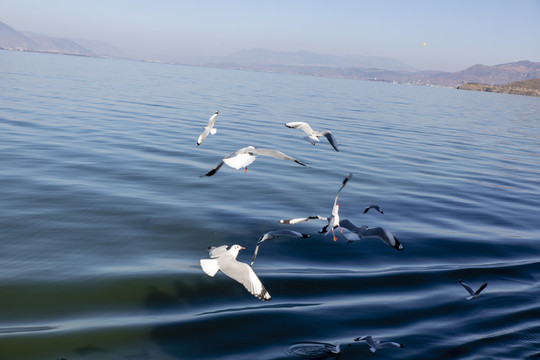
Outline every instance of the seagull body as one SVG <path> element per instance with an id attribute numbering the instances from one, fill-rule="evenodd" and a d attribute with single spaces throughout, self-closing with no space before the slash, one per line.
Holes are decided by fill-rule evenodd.
<path id="1" fill-rule="evenodd" d="M 470 295 L 471 296 L 467 297 L 467 300 L 471 300 L 479 297 L 482 291 L 488 284 L 487 282 L 482 285 L 479 289 L 475 291 L 469 286 L 460 279 L 458 281 L 467 291 Z"/>
<path id="2" fill-rule="evenodd" d="M 404 345 L 394 342 L 382 342 L 379 340 L 375 340 L 370 336 L 366 336 L 362 337 L 358 337 L 353 340 L 356 341 L 366 341 L 370 348 L 371 352 L 376 352 L 376 350 L 386 348 L 401 348 L 405 347 Z"/>
<path id="3" fill-rule="evenodd" d="M 216 111 L 210 118 L 208 124 L 204 129 L 204 130 L 199 137 L 197 141 L 197 146 L 199 146 L 209 134 L 215 134 L 217 131 L 217 129 L 213 128 L 214 124 L 219 113 L 219 111 Z"/>
<path id="4" fill-rule="evenodd" d="M 277 237 L 284 236 L 294 237 L 299 238 L 309 238 L 309 235 L 304 234 L 291 230 L 284 229 L 280 230 L 277 230 L 268 232 L 262 235 L 258 240 L 256 246 L 251 264 L 252 266 L 258 253 L 259 247 L 261 243 L 267 240 L 273 239 Z"/>
<path id="5" fill-rule="evenodd" d="M 330 217 L 323 217 L 319 215 L 310 216 L 302 218 L 298 218 L 283 220 L 278 221 L 283 224 L 296 224 L 302 222 L 308 221 L 314 219 L 325 220 L 329 223 L 318 232 L 327 235 L 331 231 L 333 235 L 333 240 L 336 241 L 337 239 L 335 235 L 334 230 L 338 226 L 340 229 L 341 233 L 344 233 L 341 229 L 340 225 L 339 210 L 338 197 L 340 192 L 352 176 L 350 173 L 343 181 L 341 186 L 337 192 L 334 201 Z"/>
<path id="6" fill-rule="evenodd" d="M 272 298 L 253 270 L 248 264 L 236 261 L 236 258 L 240 250 L 245 249 L 245 248 L 239 245 L 234 245 L 227 249 L 228 245 L 224 245 L 217 247 L 209 247 L 209 251 L 210 259 L 201 259 L 200 264 L 203 271 L 208 275 L 212 277 L 220 270 L 226 275 L 240 283 L 252 294 L 256 297 L 264 301 L 268 301 Z"/>
<path id="7" fill-rule="evenodd" d="M 252 146 L 247 146 L 227 155 L 211 170 L 202 176 L 212 176 L 225 164 L 228 166 L 237 170 L 244 167 L 246 172 L 248 166 L 255 161 L 257 155 L 262 155 L 276 157 L 274 158 L 293 161 L 303 166 L 307 165 L 279 151 L 270 149 L 259 149 Z"/>
<path id="8" fill-rule="evenodd" d="M 381 208 L 377 205 L 369 205 L 369 206 L 365 208 L 364 213 L 364 214 L 368 212 L 371 209 L 373 209 L 377 211 L 382 214 L 384 214 L 384 213 Z"/>
<path id="9" fill-rule="evenodd" d="M 285 124 L 286 127 L 300 129 L 304 131 L 308 136 L 303 138 L 314 145 L 320 141 L 318 137 L 325 136 L 329 142 L 336 151 L 339 151 L 338 145 L 336 140 L 330 131 L 326 130 L 321 132 L 313 130 L 308 123 L 304 122 L 290 122 Z"/>
<path id="10" fill-rule="evenodd" d="M 350 243 L 354 241 L 359 240 L 364 237 L 377 237 L 381 240 L 386 244 L 392 247 L 397 250 L 403 250 L 403 246 L 393 234 L 389 231 L 381 227 L 371 228 L 365 225 L 358 227 L 353 224 L 347 219 L 343 219 L 341 222 L 341 226 L 345 228 L 351 232 L 343 235 L 348 239 Z"/>

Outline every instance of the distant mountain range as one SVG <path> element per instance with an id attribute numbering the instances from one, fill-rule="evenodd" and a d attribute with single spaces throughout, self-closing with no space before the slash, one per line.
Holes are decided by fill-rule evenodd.
<path id="1" fill-rule="evenodd" d="M 262 49 L 252 49 L 239 51 L 228 56 L 195 58 L 189 59 L 185 58 L 166 62 L 179 64 L 254 71 L 353 79 L 454 87 L 472 82 L 490 85 L 502 85 L 517 81 L 540 78 L 540 62 L 521 61 L 491 66 L 485 65 L 475 65 L 457 72 L 429 71 L 417 71 L 405 63 L 390 58 L 367 56 L 340 56 L 303 51 L 291 52 L 279 52 Z M 0 21 L 0 49 L 54 53 L 86 56 L 134 58 L 123 51 L 103 42 L 59 38 L 18 31 Z"/>

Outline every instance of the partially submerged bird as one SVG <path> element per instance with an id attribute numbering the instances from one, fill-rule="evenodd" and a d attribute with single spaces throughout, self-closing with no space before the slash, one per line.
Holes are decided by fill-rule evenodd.
<path id="1" fill-rule="evenodd" d="M 487 282 L 480 286 L 481 287 L 477 289 L 479 290 L 473 291 L 473 290 L 470 286 L 465 283 L 460 279 L 458 279 L 458 282 L 466 289 L 470 296 L 467 297 L 467 300 L 471 300 L 479 297 L 482 291 L 488 284 Z"/>
<path id="2" fill-rule="evenodd" d="M 227 250 L 228 245 L 223 245 L 218 247 L 209 247 L 209 254 L 211 259 L 201 259 L 200 264 L 203 271 L 208 275 L 212 277 L 220 270 L 226 275 L 240 283 L 252 294 L 256 297 L 264 301 L 268 301 L 272 298 L 253 270 L 248 264 L 236 261 L 236 259 L 240 250 L 245 249 L 245 248 L 239 245 L 233 245 Z"/>
<path id="3" fill-rule="evenodd" d="M 197 141 L 197 146 L 199 146 L 205 139 L 208 135 L 209 134 L 215 134 L 217 131 L 217 129 L 213 127 L 217 117 L 219 113 L 218 109 L 210 118 L 208 124 L 204 129 L 204 130 L 199 137 Z"/>
<path id="4" fill-rule="evenodd" d="M 284 236 L 300 238 L 309 238 L 310 236 L 296 231 L 284 229 L 280 230 L 270 231 L 264 234 L 258 239 L 251 264 L 252 266 L 258 253 L 259 247 L 261 243 L 267 240 L 273 239 L 277 237 Z"/>
<path id="5" fill-rule="evenodd" d="M 337 192 L 334 201 L 330 217 L 322 217 L 318 215 L 310 216 L 302 218 L 298 218 L 282 220 L 278 222 L 285 224 L 295 224 L 313 219 L 325 220 L 328 221 L 328 224 L 322 228 L 319 232 L 326 235 L 331 231 L 333 235 L 333 240 L 336 241 L 337 239 L 335 235 L 334 230 L 336 227 L 340 227 L 341 234 L 343 232 L 340 226 L 339 210 L 338 197 L 340 192 L 352 176 L 350 173 L 343 181 L 341 186 Z"/>
<path id="6" fill-rule="evenodd" d="M 260 149 L 253 146 L 247 146 L 227 155 L 211 170 L 202 176 L 212 176 L 225 164 L 228 166 L 237 170 L 241 168 L 245 168 L 244 172 L 246 172 L 249 165 L 255 161 L 257 155 L 261 155 L 274 157 L 278 159 L 293 161 L 299 165 L 306 166 L 306 164 L 279 151 L 270 149 Z"/>
<path id="7" fill-rule="evenodd" d="M 384 214 L 382 210 L 378 205 L 374 205 L 372 204 L 365 208 L 364 212 L 363 212 L 364 214 L 368 212 L 371 209 L 373 209 L 377 211 L 382 214 Z"/>
<path id="8" fill-rule="evenodd" d="M 285 124 L 286 127 L 300 129 L 304 131 L 308 135 L 303 138 L 313 145 L 320 142 L 319 137 L 323 136 L 326 137 L 329 142 L 336 151 L 339 151 L 338 145 L 336 140 L 330 130 L 326 130 L 321 132 L 313 130 L 308 123 L 304 122 L 289 122 Z"/>
<path id="9" fill-rule="evenodd" d="M 392 247 L 397 250 L 403 250 L 403 246 L 393 234 L 389 231 L 381 227 L 370 228 L 365 225 L 358 227 L 353 224 L 347 219 L 343 219 L 341 222 L 341 226 L 345 228 L 351 232 L 345 233 L 343 234 L 349 240 L 348 243 L 358 240 L 364 237 L 377 237 L 381 240 L 386 244 Z"/>
<path id="10" fill-rule="evenodd" d="M 386 348 L 401 348 L 405 347 L 404 345 L 394 342 L 382 342 L 379 340 L 375 340 L 370 336 L 365 336 L 361 337 L 358 337 L 353 340 L 356 341 L 366 341 L 370 348 L 371 352 L 376 352 L 376 350 Z"/>

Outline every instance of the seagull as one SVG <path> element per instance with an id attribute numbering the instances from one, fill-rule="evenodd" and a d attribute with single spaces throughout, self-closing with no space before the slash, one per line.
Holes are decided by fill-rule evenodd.
<path id="1" fill-rule="evenodd" d="M 353 340 L 356 341 L 366 341 L 370 348 L 371 352 L 375 353 L 377 349 L 390 348 L 401 348 L 405 347 L 404 345 L 394 342 L 382 342 L 379 340 L 375 340 L 370 336 L 365 336 L 361 337 L 358 337 Z"/>
<path id="2" fill-rule="evenodd" d="M 341 186 L 337 192 L 333 205 L 330 217 L 323 217 L 319 215 L 310 216 L 303 218 L 298 218 L 282 220 L 279 220 L 280 223 L 285 224 L 296 224 L 302 222 L 308 221 L 312 219 L 326 220 L 329 223 L 318 232 L 327 235 L 331 231 L 333 235 L 333 240 L 336 241 L 337 239 L 335 235 L 334 230 L 336 227 L 340 227 L 341 234 L 343 232 L 340 226 L 339 213 L 339 204 L 337 203 L 339 194 L 348 181 L 352 176 L 351 172 L 343 181 Z"/>
<path id="3" fill-rule="evenodd" d="M 260 149 L 253 146 L 247 146 L 227 155 L 211 170 L 201 177 L 213 175 L 225 164 L 232 168 L 236 169 L 245 168 L 244 172 L 246 172 L 249 165 L 254 162 L 256 158 L 255 154 L 275 157 L 275 158 L 293 161 L 298 164 L 303 166 L 307 166 L 306 164 L 287 155 L 279 151 L 270 149 Z"/>
<path id="4" fill-rule="evenodd" d="M 248 264 L 236 261 L 236 258 L 240 250 L 245 249 L 245 248 L 239 245 L 233 245 L 227 250 L 228 245 L 224 245 L 217 247 L 209 247 L 209 254 L 211 259 L 201 259 L 200 264 L 203 271 L 208 275 L 212 277 L 220 270 L 226 275 L 240 283 L 252 294 L 256 297 L 264 301 L 268 301 L 272 298 L 253 270 Z"/>
<path id="5" fill-rule="evenodd" d="M 384 214 L 383 210 L 377 205 L 368 205 L 370 206 L 366 207 L 363 213 L 365 214 L 366 213 L 371 209 L 375 209 L 377 211 L 382 214 Z"/>
<path id="6" fill-rule="evenodd" d="M 291 128 L 295 128 L 303 130 L 308 136 L 303 138 L 314 145 L 320 141 L 318 137 L 325 136 L 329 142 L 336 151 L 339 151 L 338 145 L 336 140 L 330 131 L 326 130 L 321 132 L 313 130 L 308 123 L 304 122 L 290 122 L 285 124 L 285 126 Z"/>
<path id="7" fill-rule="evenodd" d="M 488 284 L 487 282 L 485 283 L 476 290 L 476 292 L 472 290 L 472 288 L 465 283 L 460 279 L 458 279 L 458 281 L 467 291 L 470 295 L 471 296 L 467 297 L 467 300 L 471 300 L 479 297 L 482 291 Z"/>
<path id="8" fill-rule="evenodd" d="M 372 228 L 367 227 L 369 226 L 364 225 L 359 228 L 354 225 L 347 219 L 343 219 L 340 224 L 343 227 L 351 232 L 343 235 L 349 240 L 348 243 L 351 243 L 364 237 L 377 237 L 383 241 L 383 242 L 397 250 L 403 250 L 403 246 L 398 240 L 391 232 L 380 227 Z"/>
<path id="9" fill-rule="evenodd" d="M 280 230 L 278 230 L 270 231 L 264 234 L 258 239 L 254 253 L 252 261 L 250 265 L 254 265 L 253 264 L 258 253 L 258 250 L 261 243 L 267 240 L 282 236 L 286 236 L 300 238 L 308 238 L 311 236 L 304 234 L 300 233 L 296 231 L 284 229 Z"/>
<path id="10" fill-rule="evenodd" d="M 220 111 L 216 111 L 210 118 L 208 124 L 204 129 L 204 130 L 199 137 L 197 141 L 197 146 L 199 146 L 205 139 L 208 135 L 209 133 L 213 135 L 217 132 L 217 129 L 213 127 L 217 117 Z"/>

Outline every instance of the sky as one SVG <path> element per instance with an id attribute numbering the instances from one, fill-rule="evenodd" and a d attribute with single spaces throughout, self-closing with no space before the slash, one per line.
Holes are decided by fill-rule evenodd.
<path id="1" fill-rule="evenodd" d="M 245 0 L 85 0 L 0 0 L 0 21 L 19 31 L 28 31 L 51 36 L 103 41 L 121 49 L 136 49 L 150 59 L 180 59 L 184 57 L 228 55 L 239 50 L 257 48 L 279 51 L 310 51 L 324 54 L 345 55 L 382 56 L 402 61 L 419 70 L 459 71 L 475 64 L 493 65 L 522 60 L 540 62 L 540 0 L 455 0 L 451 1 L 381 0 L 377 1 L 349 0 Z"/>

